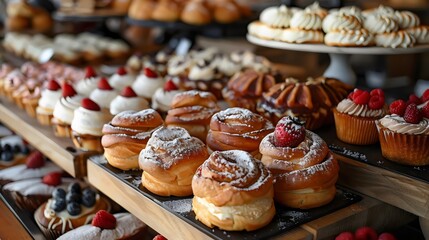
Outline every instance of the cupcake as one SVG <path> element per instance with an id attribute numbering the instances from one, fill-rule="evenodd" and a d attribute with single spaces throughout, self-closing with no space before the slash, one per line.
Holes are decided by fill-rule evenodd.
<path id="1" fill-rule="evenodd" d="M 48 173 L 53 172 L 62 172 L 62 169 L 50 161 L 46 161 L 42 154 L 38 151 L 34 151 L 25 159 L 26 163 L 7 168 L 0 171 L 0 185 L 3 185 L 12 182 L 26 179 L 35 178 L 40 178 Z"/>
<path id="2" fill-rule="evenodd" d="M 98 104 L 101 108 L 105 108 L 109 109 L 111 101 L 118 95 L 115 89 L 112 88 L 106 78 L 102 77 L 98 83 L 98 88 L 91 92 L 89 98 Z"/>
<path id="3" fill-rule="evenodd" d="M 143 110 L 149 108 L 149 104 L 147 100 L 142 97 L 139 97 L 130 86 L 126 86 L 122 91 L 120 95 L 117 96 L 111 101 L 110 106 L 110 112 L 113 116 L 121 112 L 129 110 L 138 111 Z"/>
<path id="4" fill-rule="evenodd" d="M 387 112 L 387 108 L 385 104 L 384 92 L 379 89 L 375 89 L 370 92 L 364 91 L 356 88 L 347 98 L 341 101 L 333 111 L 334 114 L 337 136 L 340 140 L 351 144 L 364 145 L 373 144 L 378 142 L 378 135 L 375 121 L 383 117 Z"/>
<path id="5" fill-rule="evenodd" d="M 112 75 L 109 79 L 109 83 L 117 92 L 121 91 L 127 86 L 128 86 L 132 85 L 135 79 L 136 79 L 135 76 L 127 72 L 125 68 L 124 67 L 120 67 L 115 74 Z"/>
<path id="6" fill-rule="evenodd" d="M 9 168 L 9 167 L 24 163 L 29 151 L 28 147 L 24 143 L 22 138 L 16 135 L 8 135 L 10 136 L 5 136 L 0 139 L 0 169 Z M 6 130 L 4 134 L 9 134 Z"/>
<path id="7" fill-rule="evenodd" d="M 2 64 L 0 70 L 0 94 L 3 95 L 4 93 L 3 88 L 6 76 L 15 69 L 10 65 L 8 64 Z"/>
<path id="8" fill-rule="evenodd" d="M 30 117 L 36 118 L 36 109 L 38 105 L 39 100 L 41 97 L 41 88 L 38 86 L 31 91 L 27 91 L 27 92 L 23 94 L 22 98 L 22 102 L 27 113 Z"/>
<path id="9" fill-rule="evenodd" d="M 152 108 L 158 111 L 162 114 L 165 115 L 171 108 L 172 101 L 175 95 L 184 91 L 178 89 L 177 85 L 171 80 L 168 80 L 165 84 L 163 88 L 158 88 L 155 92 L 152 97 Z"/>
<path id="10" fill-rule="evenodd" d="M 37 119 L 41 125 L 49 125 L 51 124 L 51 120 L 53 116 L 53 112 L 56 104 L 61 97 L 61 93 L 62 93 L 60 85 L 54 80 L 50 80 L 48 85 L 46 89 L 44 89 L 41 93 L 41 97 L 38 102 L 38 106 L 36 109 L 36 113 Z"/>
<path id="11" fill-rule="evenodd" d="M 145 239 L 148 234 L 146 231 L 146 225 L 141 221 L 133 215 L 129 213 L 117 213 L 113 215 L 103 209 L 97 212 L 92 220 L 91 224 L 87 224 L 79 227 L 64 234 L 59 237 L 58 240 L 73 240 L 77 239 L 94 240 L 102 239 L 106 240 L 123 239 L 123 240 L 130 239 Z"/>
<path id="12" fill-rule="evenodd" d="M 79 81 L 74 85 L 74 87 L 79 95 L 85 96 L 89 96 L 93 90 L 94 90 L 98 87 L 97 86 L 99 79 L 97 75 L 92 67 L 88 66 L 85 70 L 85 77 Z"/>
<path id="13" fill-rule="evenodd" d="M 52 122 L 54 130 L 55 135 L 59 137 L 71 137 L 71 125 L 74 115 L 74 111 L 78 108 L 83 97 L 77 94 L 77 93 L 71 85 L 65 82 L 62 88 L 62 96 L 56 104 L 54 109 Z"/>
<path id="14" fill-rule="evenodd" d="M 47 174 L 41 178 L 34 178 L 17 181 L 4 185 L 3 190 L 12 197 L 17 205 L 20 208 L 30 212 L 34 212 L 37 208 L 49 199 L 54 192 L 55 189 L 60 188 L 67 189 L 67 186 L 76 181 L 76 180 L 69 178 L 62 178 L 61 176 L 62 174 L 58 172 L 52 172 Z"/>
<path id="15" fill-rule="evenodd" d="M 138 96 L 144 97 L 146 99 L 150 101 L 151 100 L 153 95 L 157 89 L 161 88 L 164 84 L 164 82 L 163 78 L 158 75 L 158 73 L 153 70 L 149 68 L 144 68 L 144 72 L 138 76 L 136 80 L 133 84 L 132 87 Z"/>
<path id="16" fill-rule="evenodd" d="M 408 107 L 404 100 L 396 100 L 390 104 L 390 115 L 387 115 L 376 122 L 382 153 L 384 157 L 390 160 L 401 164 L 415 166 L 429 165 L 429 90 L 426 91 L 422 98 L 427 100 L 418 106 L 416 103 L 408 103 Z M 426 98 L 424 97 L 426 93 Z"/>
<path id="17" fill-rule="evenodd" d="M 101 109 L 99 105 L 90 99 L 85 97 L 81 102 L 81 106 L 74 111 L 74 116 L 71 124 L 72 134 L 72 139 L 75 146 L 79 149 L 86 151 L 95 151 L 102 152 L 103 150 L 101 143 L 102 131 L 103 125 L 107 123 L 111 120 L 112 116 L 107 109 Z"/>
<path id="18" fill-rule="evenodd" d="M 82 189 L 80 184 L 76 182 L 69 184 L 68 189 L 56 189 L 49 200 L 41 205 L 34 213 L 34 218 L 37 224 L 47 238 L 56 239 L 63 234 L 69 231 L 77 228 L 88 223 L 99 210 L 110 210 L 110 203 L 90 188 Z"/>

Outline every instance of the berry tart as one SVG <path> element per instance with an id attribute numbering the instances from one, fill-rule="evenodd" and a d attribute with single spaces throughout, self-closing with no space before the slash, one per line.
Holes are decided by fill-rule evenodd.
<path id="1" fill-rule="evenodd" d="M 69 184 L 68 189 L 59 188 L 54 190 L 51 198 L 37 209 L 34 214 L 35 221 L 47 238 L 56 239 L 64 233 L 89 223 L 96 213 L 100 210 L 105 210 L 110 211 L 110 204 L 108 200 L 98 194 L 92 188 L 82 188 L 80 184 L 76 182 Z"/>
<path id="2" fill-rule="evenodd" d="M 69 184 L 77 181 L 71 178 L 62 178 L 62 174 L 58 172 L 52 172 L 47 174 L 41 178 L 34 178 L 16 181 L 8 184 L 4 185 L 3 190 L 12 197 L 17 205 L 22 209 L 33 212 L 41 205 L 49 199 L 55 190 L 58 190 L 59 188 L 66 189 Z"/>
<path id="3" fill-rule="evenodd" d="M 1 138 L 0 143 L 0 169 L 9 168 L 9 167 L 24 163 L 26 158 L 29 154 L 29 150 L 27 146 L 23 142 L 22 138 L 16 135 L 12 135 Z"/>
<path id="4" fill-rule="evenodd" d="M 101 143 L 102 131 L 103 125 L 107 123 L 111 120 L 112 116 L 107 109 L 103 109 L 95 102 L 88 98 L 84 98 L 81 102 L 81 106 L 75 110 L 73 119 L 71 124 L 72 134 L 72 139 L 75 146 L 79 149 L 86 151 L 95 151 L 102 152 L 103 150 Z"/>
<path id="5" fill-rule="evenodd" d="M 125 67 L 120 67 L 115 74 L 112 75 L 109 79 L 109 83 L 117 92 L 121 91 L 127 86 L 128 86 L 132 85 L 136 78 L 135 75 L 128 73 Z"/>
<path id="6" fill-rule="evenodd" d="M 124 87 L 120 94 L 113 99 L 110 104 L 110 112 L 113 116 L 121 112 L 130 110 L 133 111 L 138 111 L 142 110 L 147 109 L 149 108 L 149 104 L 147 100 L 143 97 L 139 97 L 130 86 L 125 86 L 127 87 Z"/>
<path id="7" fill-rule="evenodd" d="M 342 141 L 352 144 L 363 145 L 373 144 L 378 142 L 378 133 L 376 128 L 375 121 L 383 117 L 387 114 L 387 106 L 385 103 L 385 99 L 384 92 L 380 89 L 375 89 L 370 92 L 358 89 L 355 89 L 348 97 L 340 102 L 335 109 L 333 109 L 335 121 L 337 137 Z"/>
<path id="8" fill-rule="evenodd" d="M 132 85 L 133 90 L 134 90 L 137 95 L 145 98 L 146 100 L 151 101 L 154 93 L 157 89 L 162 88 L 164 84 L 164 80 L 157 72 L 150 68 L 144 68 L 143 73 L 138 76 L 136 80 Z"/>
<path id="9" fill-rule="evenodd" d="M 115 89 L 111 87 L 107 79 L 103 77 L 102 77 L 98 83 L 98 88 L 91 92 L 89 98 L 98 104 L 101 108 L 105 108 L 109 109 L 111 101 L 115 98 L 118 94 Z"/>
<path id="10" fill-rule="evenodd" d="M 61 97 L 61 92 L 62 94 L 61 88 L 58 83 L 54 80 L 50 80 L 48 84 L 47 88 L 42 91 L 41 93 L 41 97 L 38 102 L 38 106 L 36 109 L 37 119 L 41 125 L 51 125 L 51 120 L 53 117 L 53 112 L 56 104 Z"/>
<path id="11" fill-rule="evenodd" d="M 79 81 L 74 85 L 74 87 L 79 95 L 85 96 L 89 96 L 91 92 L 97 88 L 98 83 L 100 79 L 97 75 L 95 71 L 92 67 L 88 66 L 85 70 L 85 77 Z"/>
<path id="12" fill-rule="evenodd" d="M 336 189 L 335 184 L 338 178 L 339 168 L 337 161 L 329 150 L 327 144 L 316 134 L 305 129 L 304 124 L 298 119 L 287 116 L 281 119 L 276 126 L 274 133 L 268 134 L 262 141 L 259 149 L 262 155 L 261 162 L 275 175 L 274 192 L 274 197 L 277 202 L 288 207 L 303 209 L 315 208 L 327 204 L 333 200 L 336 194 Z"/>
<path id="13" fill-rule="evenodd" d="M 145 224 L 133 215 L 129 213 L 117 213 L 113 215 L 103 209 L 97 212 L 92 220 L 91 224 L 87 224 L 79 227 L 68 232 L 60 236 L 57 240 L 74 240 L 78 239 L 93 240 L 97 240 L 101 239 L 106 240 L 114 240 L 118 239 L 125 240 L 136 239 L 134 240 L 142 239 L 146 239 L 147 233 Z"/>
<path id="14" fill-rule="evenodd" d="M 389 105 L 390 114 L 377 121 L 376 124 L 378 130 L 382 153 L 384 157 L 390 160 L 405 165 L 420 166 L 429 165 L 429 90 L 426 90 L 421 98 L 411 95 L 408 101 L 400 100 L 396 100 Z"/>

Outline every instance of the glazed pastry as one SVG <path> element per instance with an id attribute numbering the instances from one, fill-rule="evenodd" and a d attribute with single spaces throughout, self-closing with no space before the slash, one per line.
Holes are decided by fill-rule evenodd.
<path id="1" fill-rule="evenodd" d="M 69 178 L 62 178 L 60 172 L 51 172 L 41 177 L 22 180 L 17 181 L 4 185 L 3 190 L 12 198 L 19 208 L 28 211 L 32 213 L 41 205 L 49 199 L 54 191 L 57 187 L 61 188 L 66 189 L 68 185 L 73 182 L 76 182 L 76 180 Z"/>
<path id="2" fill-rule="evenodd" d="M 285 117 L 278 122 L 274 132 L 266 136 L 262 141 L 260 145 L 260 151 L 262 155 L 262 163 L 275 175 L 274 192 L 274 197 L 277 202 L 288 207 L 304 209 L 313 208 L 325 205 L 333 200 L 336 194 L 336 189 L 335 184 L 338 177 L 339 168 L 337 161 L 330 152 L 327 145 L 319 136 L 312 132 L 305 129 L 299 119 L 290 117 Z"/>
<path id="3" fill-rule="evenodd" d="M 56 239 L 63 234 L 69 231 L 89 223 L 95 214 L 100 210 L 105 210 L 110 211 L 110 203 L 93 190 L 89 188 L 82 189 L 79 183 L 75 182 L 70 184 L 67 189 L 56 189 L 49 200 L 41 205 L 34 214 L 34 218 L 37 224 L 44 234 L 46 236 L 52 239 Z"/>
<path id="4" fill-rule="evenodd" d="M 174 22 L 178 20 L 180 16 L 180 6 L 175 1 L 165 0 L 159 0 L 152 12 L 152 17 L 154 20 L 168 22 Z"/>
<path id="5" fill-rule="evenodd" d="M 355 47 L 370 46 L 374 44 L 374 36 L 366 29 L 363 28 L 358 30 L 345 30 L 329 32 L 325 34 L 324 40 L 325 44 L 329 46 L 348 47 Z M 375 42 L 377 41 L 375 38 Z"/>
<path id="6" fill-rule="evenodd" d="M 295 116 L 306 122 L 306 128 L 313 130 L 327 124 L 333 123 L 333 115 L 331 109 L 337 105 L 340 101 L 346 97 L 352 88 L 338 80 L 331 78 L 320 77 L 315 79 L 310 78 L 305 82 L 290 78 L 286 79 L 284 83 L 276 84 L 263 94 L 263 96 L 257 107 L 257 111 L 262 115 L 270 119 L 273 123 L 277 123 L 283 116 Z"/>
<path id="7" fill-rule="evenodd" d="M 214 114 L 210 123 L 210 129 L 207 136 L 207 145 L 210 151 L 241 150 L 249 152 L 256 158 L 260 159 L 259 145 L 263 138 L 275 129 L 272 123 L 261 116 L 243 108 L 230 108 Z"/>
<path id="8" fill-rule="evenodd" d="M 275 84 L 275 78 L 270 74 L 260 73 L 253 70 L 248 70 L 243 72 L 238 73 L 231 78 L 228 83 L 226 88 L 223 89 L 222 93 L 223 97 L 228 104 L 232 107 L 240 107 L 248 109 L 254 112 L 256 109 L 257 100 L 263 96 L 261 95 Z"/>
<path id="9" fill-rule="evenodd" d="M 21 160 L 18 165 L 11 165 L 7 168 L 0 171 L 0 185 L 4 185 L 11 182 L 33 178 L 40 178 L 48 173 L 53 172 L 62 172 L 61 168 L 49 161 L 44 158 L 43 154 L 38 151 L 33 151 L 27 158 L 23 157 L 25 164 L 23 164 Z"/>
<path id="10" fill-rule="evenodd" d="M 61 97 L 62 92 L 60 86 L 55 80 L 51 80 L 48 85 L 46 89 L 44 89 L 41 93 L 41 97 L 38 102 L 38 106 L 36 109 L 37 118 L 40 124 L 45 125 L 51 125 L 51 120 L 53 116 L 53 112 L 56 104 L 59 100 Z"/>
<path id="11" fill-rule="evenodd" d="M 216 97 L 211 93 L 192 90 L 181 93 L 175 95 L 172 101 L 171 107 L 165 120 L 167 126 L 176 126 L 185 128 L 189 133 L 190 135 L 198 138 L 204 142 L 206 141 L 207 133 L 209 129 L 210 119 L 216 112 L 220 111 L 220 107 L 218 106 Z"/>
<path id="12" fill-rule="evenodd" d="M 104 149 L 104 157 L 108 160 L 109 164 L 122 170 L 139 169 L 138 161 L 138 157 L 141 150 L 144 149 L 152 133 L 161 126 L 163 125 L 163 121 L 160 115 L 153 109 L 147 109 L 138 112 L 132 111 L 125 111 L 118 114 L 112 119 L 110 123 L 104 125 L 102 130 L 103 134 L 102 140 L 101 142 Z"/>
<path id="13" fill-rule="evenodd" d="M 210 228 L 218 227 L 223 230 L 232 231 L 239 231 L 243 230 L 252 231 L 261 228 L 271 222 L 275 214 L 275 208 L 273 198 L 273 177 L 270 173 L 260 161 L 255 159 L 247 152 L 235 150 L 221 152 L 217 151 L 212 153 L 208 159 L 198 168 L 192 180 L 192 188 L 194 195 L 192 207 L 197 219 Z"/>
<path id="14" fill-rule="evenodd" d="M 280 5 L 282 6 L 274 6 L 264 9 L 261 13 L 259 19 L 262 23 L 270 27 L 277 28 L 288 28 L 290 25 L 290 21 L 294 13 L 292 9 L 284 5 Z"/>
<path id="15" fill-rule="evenodd" d="M 375 42 L 377 46 L 395 48 L 406 48 L 413 47 L 416 41 L 416 39 L 410 34 L 406 31 L 405 30 L 401 30 L 399 31 L 390 33 L 378 34 L 375 37 Z"/>
<path id="16" fill-rule="evenodd" d="M 81 226 L 66 233 L 60 236 L 57 240 L 73 240 L 77 239 L 94 240 L 104 239 L 105 240 L 112 240 L 119 239 L 123 240 L 130 239 L 144 239 L 147 235 L 146 229 L 146 225 L 141 221 L 133 215 L 129 213 L 121 213 L 111 214 L 103 210 L 97 212 L 92 220 L 92 223 Z"/>
<path id="17" fill-rule="evenodd" d="M 97 88 L 97 85 L 100 79 L 100 78 L 97 77 L 97 75 L 92 67 L 88 66 L 85 70 L 85 77 L 79 81 L 74 85 L 74 87 L 78 94 L 87 97 L 89 96 L 91 92 Z"/>
<path id="18" fill-rule="evenodd" d="M 156 90 L 163 87 L 164 85 L 164 79 L 158 75 L 155 71 L 149 68 L 144 68 L 143 74 L 140 74 L 135 81 L 132 86 L 133 89 L 137 95 L 145 98 L 146 100 L 151 101 L 152 97 Z"/>
<path id="19" fill-rule="evenodd" d="M 140 167 L 143 171 L 142 180 L 142 185 L 151 192 L 161 196 L 187 196 L 192 195 L 192 191 L 191 182 L 196 170 L 209 156 L 205 144 L 199 139 L 190 136 L 184 128 L 176 127 L 162 127 L 154 132 L 150 138 L 144 150 L 140 151 L 139 162 Z"/>
<path id="20" fill-rule="evenodd" d="M 71 137 L 72 135 L 71 125 L 74 115 L 74 111 L 78 108 L 83 97 L 77 94 L 77 93 L 71 85 L 67 83 L 64 83 L 62 89 L 62 97 L 58 101 L 55 106 L 53 113 L 53 117 L 52 121 L 54 132 L 57 137 Z"/>
<path id="21" fill-rule="evenodd" d="M 429 42 L 429 26 L 425 25 L 420 25 L 420 26 L 412 28 L 406 29 L 407 32 L 412 35 L 415 39 L 417 44 L 428 44 Z"/>
<path id="22" fill-rule="evenodd" d="M 109 83 L 117 92 L 121 91 L 127 86 L 131 86 L 133 83 L 135 79 L 135 76 L 131 74 L 128 73 L 124 67 L 119 67 L 121 68 L 118 68 L 117 72 L 109 78 Z"/>
<path id="23" fill-rule="evenodd" d="M 342 141 L 352 144 L 363 145 L 378 143 L 378 134 L 375 122 L 386 115 L 387 111 L 387 106 L 385 105 L 384 92 L 380 89 L 375 89 L 370 92 L 357 89 L 355 89 L 353 93 L 349 94 L 348 98 L 341 101 L 336 108 L 333 109 L 336 126 L 337 137 Z"/>
<path id="24" fill-rule="evenodd" d="M 212 16 L 209 9 L 207 7 L 202 0 L 190 0 L 185 6 L 181 13 L 180 18 L 183 22 L 194 25 L 202 25 L 210 23 L 212 20 Z"/>
<path id="25" fill-rule="evenodd" d="M 90 99 L 85 97 L 81 102 L 81 106 L 74 111 L 74 116 L 71 124 L 72 134 L 72 139 L 74 144 L 76 148 L 86 151 L 93 151 L 102 152 L 103 150 L 101 143 L 102 131 L 103 126 L 111 120 L 112 116 L 107 109 L 101 109 L 99 105 Z"/>
<path id="26" fill-rule="evenodd" d="M 137 96 L 137 95 L 130 86 L 126 86 L 122 91 L 121 94 L 115 97 L 110 104 L 110 112 L 113 116 L 119 113 L 124 111 L 129 110 L 137 111 L 149 108 L 149 103 L 142 97 Z"/>
<path id="27" fill-rule="evenodd" d="M 89 98 L 98 104 L 101 108 L 105 108 L 109 109 L 110 108 L 110 104 L 112 101 L 118 94 L 115 89 L 112 88 L 108 82 L 107 78 L 102 77 L 98 83 L 98 88 L 91 92 L 91 93 Z"/>
<path id="28" fill-rule="evenodd" d="M 239 7 L 234 1 L 235 0 L 218 0 L 215 5 L 213 15 L 214 20 L 219 23 L 226 24 L 234 22 L 240 19 L 241 15 Z"/>
<path id="29" fill-rule="evenodd" d="M 179 93 L 183 92 L 184 91 L 178 89 L 177 85 L 170 79 L 165 84 L 163 88 L 158 88 L 155 92 L 152 97 L 152 108 L 159 111 L 160 113 L 165 114 L 171 109 L 171 106 L 174 96 Z"/>

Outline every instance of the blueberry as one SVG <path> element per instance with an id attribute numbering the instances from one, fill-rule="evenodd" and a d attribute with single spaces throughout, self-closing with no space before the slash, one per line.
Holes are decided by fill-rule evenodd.
<path id="1" fill-rule="evenodd" d="M 59 199 L 54 199 L 51 204 L 51 208 L 56 212 L 60 212 L 66 208 L 66 203 L 64 199 L 58 198 Z"/>
<path id="2" fill-rule="evenodd" d="M 91 207 L 94 206 L 94 205 L 96 201 L 95 196 L 93 196 L 89 194 L 85 195 L 83 195 L 82 198 L 82 204 L 87 207 Z"/>
<path id="3" fill-rule="evenodd" d="M 81 212 L 81 208 L 80 204 L 79 204 L 75 202 L 72 202 L 67 204 L 67 210 L 70 215 L 75 216 L 80 214 Z"/>
<path id="4" fill-rule="evenodd" d="M 3 151 L 11 151 L 12 149 L 11 145 L 9 144 L 5 144 L 3 147 Z"/>
<path id="5" fill-rule="evenodd" d="M 14 145 L 13 147 L 13 151 L 15 154 L 20 153 L 21 153 L 21 146 L 19 145 Z"/>
<path id="6" fill-rule="evenodd" d="M 14 158 L 14 154 L 10 151 L 5 151 L 1 153 L 0 159 L 3 161 L 12 161 Z"/>
<path id="7" fill-rule="evenodd" d="M 64 189 L 60 188 L 55 188 L 52 194 L 52 196 L 55 200 L 56 199 L 60 198 L 65 200 L 66 195 L 66 191 Z"/>
<path id="8" fill-rule="evenodd" d="M 29 150 L 28 146 L 25 146 L 25 145 L 21 147 L 21 153 L 25 155 L 29 154 L 30 152 L 30 148 Z"/>
<path id="9" fill-rule="evenodd" d="M 96 192 L 90 188 L 86 188 L 82 191 L 82 195 L 84 195 L 82 196 L 89 195 L 95 198 L 96 194 Z"/>
<path id="10" fill-rule="evenodd" d="M 75 202 L 76 203 L 80 204 L 81 202 L 81 195 L 79 193 L 69 192 L 68 192 L 66 196 L 66 199 L 67 203 Z"/>
<path id="11" fill-rule="evenodd" d="M 79 193 L 80 195 L 81 191 L 81 188 L 79 184 L 80 183 L 75 182 L 73 183 L 71 183 L 68 187 L 68 192 Z"/>

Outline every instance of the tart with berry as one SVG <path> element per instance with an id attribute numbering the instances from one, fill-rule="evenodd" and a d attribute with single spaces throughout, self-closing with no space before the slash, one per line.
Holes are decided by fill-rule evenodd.
<path id="1" fill-rule="evenodd" d="M 365 145 L 373 144 L 378 142 L 378 135 L 375 121 L 383 117 L 387 114 L 387 106 L 385 103 L 385 99 L 384 92 L 380 89 L 375 89 L 370 92 L 358 89 L 355 89 L 347 98 L 341 101 L 333 111 L 335 121 L 337 137 L 342 141 L 350 144 Z"/>
<path id="2" fill-rule="evenodd" d="M 77 239 L 94 240 L 102 239 L 105 240 L 114 240 L 119 239 L 123 240 L 132 239 L 146 239 L 148 234 L 146 230 L 146 225 L 141 221 L 133 215 L 129 213 L 120 213 L 112 214 L 104 210 L 101 210 L 97 212 L 92 220 L 91 224 L 87 224 L 75 229 L 68 232 L 58 238 L 58 240 L 73 240 Z"/>
<path id="3" fill-rule="evenodd" d="M 384 157 L 390 160 L 401 164 L 415 166 L 423 166 L 429 164 L 429 89 L 426 90 L 421 98 L 411 95 L 408 101 L 400 100 L 396 100 L 389 105 L 390 114 L 377 121 L 376 124 L 378 130 L 382 153 Z"/>
<path id="4" fill-rule="evenodd" d="M 48 201 L 44 203 L 35 211 L 34 216 L 36 223 L 48 239 L 56 239 L 63 234 L 69 231 L 89 223 L 97 212 L 101 210 L 105 210 L 110 211 L 110 203 L 103 197 L 98 194 L 92 189 L 88 187 L 83 189 L 79 183 L 75 182 L 70 184 L 67 188 L 56 188 L 53 192 L 51 197 Z"/>
<path id="5" fill-rule="evenodd" d="M 29 153 L 29 150 L 27 146 L 24 142 L 22 138 L 16 135 L 10 135 L 0 139 L 0 170 L 21 164 L 25 163 L 27 157 Z M 1 183 L 1 176 L 0 181 Z"/>

